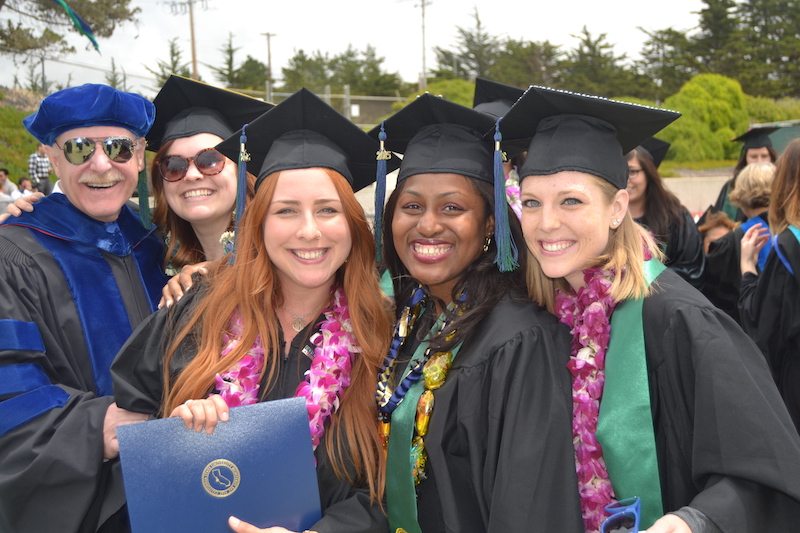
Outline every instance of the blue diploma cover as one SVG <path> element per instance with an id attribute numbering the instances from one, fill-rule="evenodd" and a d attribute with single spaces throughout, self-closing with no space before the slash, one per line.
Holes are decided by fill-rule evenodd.
<path id="1" fill-rule="evenodd" d="M 227 521 L 231 515 L 260 527 L 282 526 L 292 531 L 304 531 L 321 518 L 318 484 L 304 398 L 291 398 L 231 408 L 229 422 L 220 422 L 211 435 L 186 428 L 181 418 L 167 418 L 117 427 L 123 476 L 133 533 L 230 532 Z"/>

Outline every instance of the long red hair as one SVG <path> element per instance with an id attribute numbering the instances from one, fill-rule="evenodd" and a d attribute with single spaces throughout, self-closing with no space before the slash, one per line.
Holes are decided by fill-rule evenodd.
<path id="1" fill-rule="evenodd" d="M 262 182 L 254 198 L 245 211 L 237 241 L 236 259 L 233 265 L 222 264 L 208 275 L 209 287 L 188 321 L 168 347 L 165 357 L 163 413 L 168 413 L 187 400 L 205 397 L 214 387 L 216 374 L 224 372 L 244 357 L 259 334 L 265 347 L 265 361 L 263 371 L 267 376 L 266 393 L 276 381 L 281 355 L 278 340 L 279 325 L 277 307 L 283 304 L 278 277 L 264 245 L 263 226 L 280 173 L 273 173 Z M 368 483 L 372 499 L 382 500 L 384 480 L 384 455 L 377 429 L 377 409 L 374 396 L 376 378 L 391 336 L 390 304 L 381 292 L 374 262 L 375 250 L 370 227 L 349 183 L 336 171 L 322 169 L 331 179 L 339 195 L 352 238 L 352 248 L 347 260 L 337 272 L 335 286 L 342 286 L 347 297 L 354 336 L 362 351 L 354 356 L 350 385 L 343 394 L 340 408 L 332 417 L 330 428 L 325 435 L 328 455 L 337 475 L 353 483 Z M 180 343 L 192 336 L 197 331 L 197 355 L 173 381 L 169 374 L 169 363 Z M 222 343 L 221 332 L 228 330 L 230 318 L 237 309 L 244 326 L 242 341 L 224 359 L 220 358 Z M 355 472 L 355 479 L 348 472 L 349 460 Z"/>
<path id="2" fill-rule="evenodd" d="M 155 156 L 151 167 L 152 191 L 155 201 L 153 221 L 160 230 L 171 237 L 165 256 L 164 263 L 164 269 L 171 263 L 175 269 L 179 269 L 188 264 L 195 264 L 206 260 L 202 247 L 190 223 L 176 215 L 174 211 L 169 207 L 164 190 L 164 182 L 159 167 L 158 162 L 168 154 L 174 140 L 169 140 L 163 144 Z M 249 202 L 254 196 L 254 189 L 255 177 L 248 172 L 246 196 Z M 227 158 L 226 165 L 236 165 L 233 161 Z M 228 231 L 232 231 L 234 226 L 233 216 Z"/>

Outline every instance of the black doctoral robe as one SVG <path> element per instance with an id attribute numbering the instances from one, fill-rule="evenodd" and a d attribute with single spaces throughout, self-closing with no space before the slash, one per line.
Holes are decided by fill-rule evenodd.
<path id="1" fill-rule="evenodd" d="M 727 233 L 722 237 L 710 243 L 704 272 L 704 283 L 702 291 L 709 301 L 732 317 L 735 321 L 739 322 L 738 300 L 741 281 L 740 254 L 743 232 L 739 226 Z"/>
<path id="2" fill-rule="evenodd" d="M 582 528 L 572 436 L 571 376 L 566 366 L 570 355 L 568 327 L 558 323 L 555 317 L 529 301 L 505 297 L 465 339 L 443 386 L 434 392 L 435 402 L 425 443 L 429 454 L 427 476 L 417 487 L 419 523 L 424 533 L 517 532 L 579 532 Z M 409 360 L 417 343 L 407 342 L 402 357 Z"/>
<path id="3" fill-rule="evenodd" d="M 688 505 L 702 512 L 725 533 L 796 531 L 800 520 L 800 440 L 758 349 L 730 317 L 711 305 L 704 297 L 667 269 L 654 282 L 655 292 L 643 302 L 643 323 L 663 504 L 666 513 Z"/>
<path id="4" fill-rule="evenodd" d="M 119 406 L 127 410 L 154 415 L 160 410 L 163 388 L 163 358 L 166 348 L 192 312 L 208 285 L 202 283 L 192 288 L 179 302 L 152 315 L 137 329 L 119 353 L 112 366 L 115 397 Z M 336 477 L 326 451 L 326 440 L 324 436 L 315 452 L 323 518 L 310 529 L 320 533 L 385 533 L 388 529 L 387 519 L 377 503 L 371 506 L 368 487 L 353 487 L 346 481 Z M 264 401 L 292 397 L 310 365 L 314 346 L 307 341 L 325 317 L 321 316 L 293 339 L 289 355 L 284 355 L 276 383 L 264 397 Z M 170 363 L 170 375 L 177 376 L 196 354 L 196 345 L 188 339 L 180 345 Z M 330 425 L 329 419 L 325 424 L 327 433 Z M 266 377 L 262 377 L 262 392 Z M 270 524 L 262 524 L 258 527 L 266 527 Z"/>
<path id="5" fill-rule="evenodd" d="M 155 307 L 166 279 L 161 270 L 163 254 L 162 242 L 143 229 L 137 217 L 125 207 L 117 222 L 106 224 L 90 219 L 69 204 L 61 193 L 44 198 L 34 211 L 0 225 L 0 532 L 23 533 L 54 531 L 92 532 L 105 523 L 105 531 L 122 532 L 128 529 L 126 515 L 117 512 L 125 505 L 118 461 L 103 462 L 103 423 L 107 408 L 112 402 L 109 369 L 110 362 L 129 334 Z"/>
<path id="6" fill-rule="evenodd" d="M 772 372 L 772 376 L 787 406 L 796 427 L 800 429 L 800 287 L 797 277 L 800 273 L 800 245 L 790 230 L 786 230 L 778 236 L 777 245 L 793 270 L 794 275 L 788 270 L 774 249 L 768 257 L 763 271 L 758 277 L 749 272 L 742 277 L 739 304 L 739 310 L 743 328 L 756 343 L 766 359 Z"/>

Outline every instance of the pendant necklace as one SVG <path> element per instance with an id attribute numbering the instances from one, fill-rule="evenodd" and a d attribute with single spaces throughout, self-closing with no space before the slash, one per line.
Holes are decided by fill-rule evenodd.
<path id="1" fill-rule="evenodd" d="M 300 332 L 306 327 L 308 323 L 305 319 L 305 317 L 317 311 L 319 307 L 313 310 L 302 315 L 298 315 L 294 313 L 283 305 L 280 307 L 290 314 L 291 314 L 293 319 L 292 323 L 292 327 L 296 332 Z"/>

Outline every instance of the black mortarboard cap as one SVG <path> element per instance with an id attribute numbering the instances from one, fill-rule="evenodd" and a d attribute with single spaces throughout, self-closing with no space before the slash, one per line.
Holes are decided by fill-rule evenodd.
<path id="1" fill-rule="evenodd" d="M 473 109 L 492 116 L 496 119 L 504 115 L 525 91 L 522 89 L 508 85 L 483 78 L 477 77 L 476 82 L 473 104 Z"/>
<path id="2" fill-rule="evenodd" d="M 656 168 L 658 168 L 665 157 L 671 144 L 671 143 L 662 140 L 655 137 L 651 137 L 640 144 L 640 148 L 644 148 L 650 155 Z"/>
<path id="3" fill-rule="evenodd" d="M 743 142 L 742 150 L 745 150 L 753 148 L 772 147 L 773 145 L 769 135 L 780 128 L 777 127 L 766 127 L 762 128 L 752 128 L 743 134 L 731 140 L 733 142 Z"/>
<path id="4" fill-rule="evenodd" d="M 500 126 L 504 141 L 514 141 L 532 137 L 526 160 L 519 172 L 521 178 L 532 175 L 549 175 L 568 170 L 585 172 L 605 179 L 620 189 L 625 188 L 627 181 L 627 165 L 624 155 L 678 118 L 680 113 L 641 105 L 610 100 L 605 98 L 536 86 L 531 86 L 502 119 Z"/>
<path id="5" fill-rule="evenodd" d="M 211 133 L 225 140 L 245 124 L 253 120 L 273 107 L 273 105 L 237 92 L 212 86 L 192 79 L 171 75 L 167 80 L 154 100 L 156 111 L 155 123 L 147 136 L 149 150 L 158 151 L 163 143 L 173 139 L 181 138 L 203 133 Z"/>
<path id="6" fill-rule="evenodd" d="M 385 137 L 385 149 L 403 154 L 397 183 L 417 174 L 456 174 L 490 183 L 495 187 L 495 239 L 498 250 L 496 261 L 502 272 L 516 269 L 517 250 L 509 231 L 502 167 L 498 178 L 491 138 L 495 123 L 494 117 L 459 104 L 425 93 L 371 131 L 370 135 L 376 138 Z M 382 198 L 376 198 L 376 220 L 379 215 L 377 208 L 382 204 Z M 377 190 L 383 190 L 379 182 Z"/>
<path id="7" fill-rule="evenodd" d="M 332 169 L 343 175 L 357 192 L 375 180 L 378 142 L 341 114 L 304 87 L 269 111 L 251 122 L 245 129 L 247 140 L 246 148 L 251 156 L 246 169 L 257 176 L 256 189 L 267 175 L 284 170 L 318 167 Z M 240 152 L 240 133 L 236 133 L 218 145 L 217 149 L 230 158 L 237 159 Z"/>
<path id="8" fill-rule="evenodd" d="M 492 117 L 456 103 L 425 93 L 372 130 L 370 136 L 377 139 L 382 127 L 386 135 L 385 145 L 388 150 L 404 154 L 397 181 L 402 181 L 411 176 L 422 173 L 453 173 L 493 183 L 493 173 L 491 142 L 485 134 L 493 128 L 495 121 Z"/>

